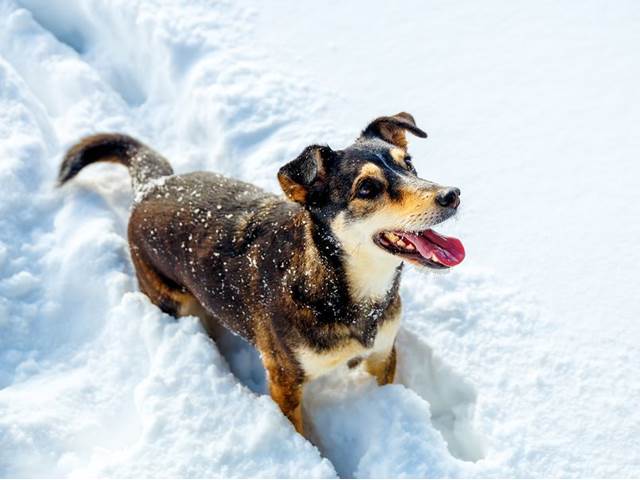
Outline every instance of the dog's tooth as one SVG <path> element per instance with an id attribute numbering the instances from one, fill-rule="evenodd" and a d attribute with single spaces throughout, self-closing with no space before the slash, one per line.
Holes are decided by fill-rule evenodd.
<path id="1" fill-rule="evenodd" d="M 402 240 L 399 240 L 395 243 L 398 245 L 402 247 L 402 248 L 406 248 L 407 244 Z"/>
<path id="2" fill-rule="evenodd" d="M 391 232 L 386 233 L 386 234 L 391 241 L 395 242 L 400 239 L 399 238 L 398 236 Z"/>

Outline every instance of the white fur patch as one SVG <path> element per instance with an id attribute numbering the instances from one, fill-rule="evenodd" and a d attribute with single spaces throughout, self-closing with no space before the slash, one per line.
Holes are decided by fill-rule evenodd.
<path id="1" fill-rule="evenodd" d="M 373 215 L 355 223 L 345 222 L 345 213 L 340 213 L 334 220 L 331 226 L 334 234 L 340 243 L 346 254 L 345 261 L 345 270 L 351 290 L 352 296 L 356 299 L 363 299 L 367 298 L 376 299 L 384 297 L 392 286 L 397 267 L 402 263 L 401 259 L 383 250 L 373 242 L 373 235 L 377 232 L 392 224 L 381 215 Z"/>

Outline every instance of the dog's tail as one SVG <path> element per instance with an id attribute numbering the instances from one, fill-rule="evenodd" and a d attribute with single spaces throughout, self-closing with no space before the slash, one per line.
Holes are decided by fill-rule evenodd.
<path id="1" fill-rule="evenodd" d="M 96 162 L 112 162 L 121 164 L 127 167 L 131 176 L 133 189 L 137 191 L 148 182 L 157 178 L 173 174 L 173 170 L 168 161 L 159 154 L 137 140 L 127 135 L 116 133 L 103 133 L 86 137 L 69 149 L 61 165 L 58 177 L 59 185 L 62 185 L 75 176 L 86 166 Z"/>

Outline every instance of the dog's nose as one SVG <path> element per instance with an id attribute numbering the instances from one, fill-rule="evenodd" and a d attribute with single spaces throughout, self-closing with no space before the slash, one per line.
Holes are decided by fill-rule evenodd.
<path id="1" fill-rule="evenodd" d="M 436 198 L 436 202 L 443 207 L 453 208 L 457 208 L 460 203 L 460 189 L 456 188 L 444 188 L 437 193 Z"/>

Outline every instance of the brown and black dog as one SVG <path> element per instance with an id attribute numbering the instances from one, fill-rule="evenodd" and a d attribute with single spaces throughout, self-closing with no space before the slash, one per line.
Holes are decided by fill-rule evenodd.
<path id="1" fill-rule="evenodd" d="M 327 146 L 312 145 L 278 171 L 278 180 L 288 199 L 264 191 L 252 185 L 204 171 L 175 176 L 170 165 L 162 156 L 133 138 L 119 134 L 99 134 L 85 138 L 69 150 L 61 166 L 59 180 L 62 185 L 89 164 L 104 160 L 128 166 L 136 196 L 128 227 L 130 250 L 141 290 L 164 311 L 176 316 L 198 314 L 210 335 L 218 323 L 252 343 L 258 349 L 267 372 L 270 394 L 299 432 L 303 432 L 301 402 L 303 385 L 343 364 L 354 366 L 361 362 L 381 385 L 394 381 L 396 358 L 394 343 L 399 326 L 401 309 L 399 285 L 403 261 L 439 270 L 461 263 L 465 252 L 459 240 L 435 233 L 430 228 L 457 213 L 460 190 L 441 186 L 418 177 L 407 150 L 406 132 L 427 137 L 408 113 L 374 119 L 350 147 L 335 151 Z"/>

